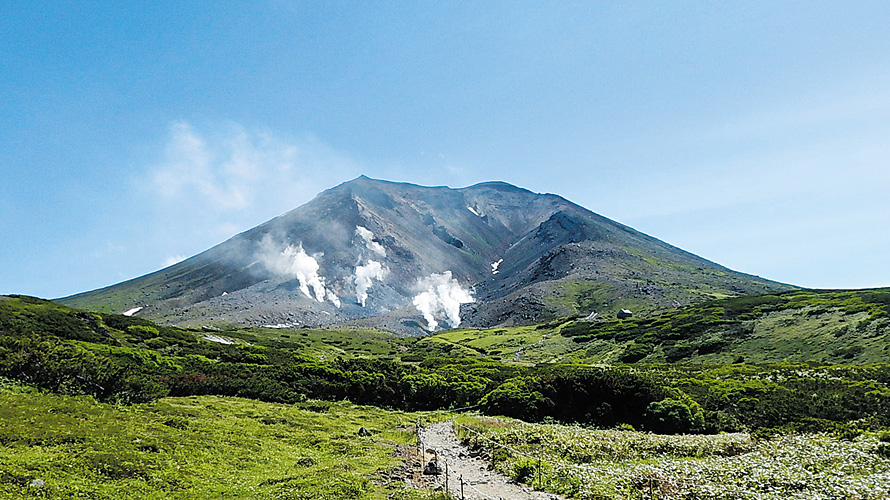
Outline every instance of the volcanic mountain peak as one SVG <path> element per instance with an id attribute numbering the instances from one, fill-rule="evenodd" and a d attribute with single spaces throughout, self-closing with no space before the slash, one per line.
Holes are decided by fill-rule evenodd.
<path id="1" fill-rule="evenodd" d="M 322 192 L 312 201 L 171 267 L 111 287 L 62 299 L 69 304 L 117 312 L 143 307 L 137 314 L 172 323 L 205 325 L 220 322 L 300 326 L 350 322 L 414 334 L 441 324 L 490 326 L 546 320 L 551 317 L 627 307 L 648 310 L 685 304 L 703 297 L 781 290 L 786 286 L 734 272 L 600 216 L 553 194 L 539 194 L 502 182 L 487 182 L 459 189 L 382 181 L 363 176 Z"/>

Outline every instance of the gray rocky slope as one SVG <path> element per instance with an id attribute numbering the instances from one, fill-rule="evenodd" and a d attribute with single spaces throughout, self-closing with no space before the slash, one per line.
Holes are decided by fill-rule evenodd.
<path id="1" fill-rule="evenodd" d="M 460 189 L 421 186 L 375 180 L 363 176 L 322 192 L 314 200 L 184 261 L 151 274 L 102 289 L 61 299 L 66 304 L 110 312 L 139 311 L 134 314 L 167 323 L 192 326 L 225 323 L 252 325 L 310 326 L 345 324 L 378 327 L 404 333 L 421 333 L 427 329 L 460 325 L 483 327 L 532 323 L 563 316 L 596 312 L 611 314 L 623 307 L 642 312 L 678 306 L 706 298 L 784 290 L 790 287 L 725 268 L 594 213 L 553 194 L 537 194 L 502 182 L 488 182 Z"/>

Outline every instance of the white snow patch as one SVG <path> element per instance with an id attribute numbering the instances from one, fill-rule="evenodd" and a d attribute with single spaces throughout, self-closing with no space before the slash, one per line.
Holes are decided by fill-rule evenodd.
<path id="1" fill-rule="evenodd" d="M 427 322 L 427 331 L 433 331 L 439 326 L 439 320 L 445 320 L 453 329 L 460 325 L 460 304 L 475 302 L 469 290 L 462 288 L 458 281 L 452 277 L 451 270 L 440 274 L 432 274 L 426 278 L 419 280 L 417 288 L 423 290 L 414 297 L 413 304 L 421 313 Z"/>
<path id="2" fill-rule="evenodd" d="M 261 325 L 265 328 L 278 329 L 283 329 L 294 328 L 296 325 L 292 323 L 281 323 L 279 324 L 273 324 Z"/>
<path id="3" fill-rule="evenodd" d="M 234 344 L 234 341 L 217 335 L 203 335 L 203 338 L 206 340 L 222 344 L 230 345 Z"/>
<path id="4" fill-rule="evenodd" d="M 135 307 L 128 310 L 122 313 L 122 315 L 127 316 L 132 316 L 137 313 L 143 309 L 144 309 L 144 305 L 139 307 Z"/>
<path id="5" fill-rule="evenodd" d="M 483 216 L 475 209 L 473 207 L 467 206 L 467 209 L 475 215 L 481 217 Z"/>
<path id="6" fill-rule="evenodd" d="M 502 257 L 501 259 L 491 264 L 492 272 L 493 275 L 499 273 L 498 268 L 503 261 L 504 260 Z"/>

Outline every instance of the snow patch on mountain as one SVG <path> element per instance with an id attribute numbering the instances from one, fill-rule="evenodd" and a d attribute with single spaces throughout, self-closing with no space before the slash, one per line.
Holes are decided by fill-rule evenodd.
<path id="1" fill-rule="evenodd" d="M 127 316 L 132 316 L 140 311 L 145 308 L 142 306 L 138 306 L 140 307 L 135 307 L 128 310 L 122 313 L 122 315 Z"/>
<path id="2" fill-rule="evenodd" d="M 229 345 L 234 344 L 234 341 L 217 335 L 211 335 L 203 335 L 202 338 L 209 341 L 222 344 Z"/>

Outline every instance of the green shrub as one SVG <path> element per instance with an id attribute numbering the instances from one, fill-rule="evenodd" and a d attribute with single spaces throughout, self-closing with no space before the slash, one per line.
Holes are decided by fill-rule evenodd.
<path id="1" fill-rule="evenodd" d="M 646 409 L 647 427 L 653 431 L 663 433 L 677 433 L 700 432 L 704 430 L 705 425 L 702 407 L 690 398 L 667 398 L 650 404 Z"/>
<path id="2" fill-rule="evenodd" d="M 627 346 L 619 359 L 623 362 L 628 363 L 634 363 L 646 357 L 654 351 L 654 347 L 650 344 L 636 343 L 636 342 Z"/>
<path id="3" fill-rule="evenodd" d="M 539 462 L 536 460 L 530 459 L 526 457 L 520 457 L 513 465 L 510 474 L 513 479 L 518 482 L 527 483 L 537 475 Z"/>
<path id="4" fill-rule="evenodd" d="M 553 409 L 555 403 L 546 397 L 538 390 L 539 382 L 535 379 L 519 377 L 507 381 L 483 397 L 480 403 L 486 413 L 494 415 L 503 415 L 530 421 L 536 421 L 541 419 Z"/>

